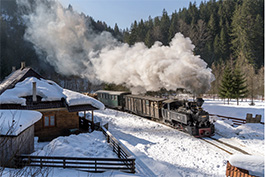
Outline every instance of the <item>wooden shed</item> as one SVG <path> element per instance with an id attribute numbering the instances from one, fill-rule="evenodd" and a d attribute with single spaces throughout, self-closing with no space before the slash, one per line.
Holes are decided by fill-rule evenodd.
<path id="1" fill-rule="evenodd" d="M 68 135 L 70 129 L 79 129 L 79 118 L 78 111 L 92 111 L 100 109 L 104 109 L 104 105 L 99 101 L 93 98 L 80 93 L 65 89 L 61 87 L 53 81 L 46 80 L 31 68 L 24 66 L 20 69 L 13 72 L 0 84 L 0 109 L 9 109 L 32 110 L 37 110 L 43 114 L 42 119 L 35 123 L 35 136 L 38 136 L 40 141 L 46 141 L 61 136 Z"/>
<path id="2" fill-rule="evenodd" d="M 0 110 L 0 127 L 1 125 L 0 132 L 0 166 L 13 167 L 15 164 L 15 156 L 22 154 L 31 154 L 34 150 L 34 123 L 41 119 L 42 115 L 38 111 L 18 110 Z"/>

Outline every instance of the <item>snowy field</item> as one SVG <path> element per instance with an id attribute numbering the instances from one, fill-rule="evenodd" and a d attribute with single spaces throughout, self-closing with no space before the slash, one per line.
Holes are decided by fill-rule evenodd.
<path id="1" fill-rule="evenodd" d="M 128 150 L 136 157 L 136 174 L 128 174 L 120 172 L 116 172 L 112 171 L 101 174 L 91 174 L 69 169 L 51 169 L 49 176 L 103 176 L 101 177 L 115 176 L 124 177 L 122 176 L 161 177 L 196 176 L 225 176 L 226 166 L 227 160 L 231 158 L 231 155 L 199 139 L 152 121 L 130 114 L 114 110 L 106 109 L 105 111 L 95 111 L 95 120 L 103 123 L 109 123 L 109 131 L 128 148 Z M 215 124 L 216 130 L 216 134 L 214 138 L 238 147 L 250 154 L 261 157 L 262 161 L 264 158 L 264 125 L 260 124 L 247 124 L 240 126 L 232 127 L 230 121 L 226 121 L 216 120 Z M 98 151 L 99 156 L 106 154 L 113 154 L 107 152 L 108 147 L 103 148 L 105 141 L 104 137 L 100 135 L 100 132 L 95 132 L 95 136 L 87 134 L 73 135 L 69 137 L 59 137 L 48 144 L 41 150 L 41 146 L 37 146 L 39 150 L 35 153 L 48 154 L 53 148 L 53 155 L 74 154 L 81 156 L 88 154 L 89 148 L 95 146 Z M 244 104 L 240 103 L 240 107 L 233 104 L 224 106 L 222 101 L 216 101 L 206 100 L 204 108 L 211 113 L 241 118 L 245 117 L 246 113 L 261 114 L 263 119 L 264 115 L 264 102 L 260 102 L 253 106 L 249 106 L 248 103 Z M 6 170 L 6 176 L 9 176 L 11 170 Z M 264 166 L 259 167 L 263 173 Z M 53 146 L 57 143 L 57 150 Z M 90 142 L 89 135 L 90 137 L 92 142 Z"/>

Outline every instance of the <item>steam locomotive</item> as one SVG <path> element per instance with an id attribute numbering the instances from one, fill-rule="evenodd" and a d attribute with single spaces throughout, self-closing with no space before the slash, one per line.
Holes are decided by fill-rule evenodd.
<path id="1" fill-rule="evenodd" d="M 206 137 L 214 135 L 214 125 L 209 120 L 209 116 L 208 112 L 204 111 L 201 106 L 204 102 L 202 98 L 197 98 L 195 102 L 184 100 L 175 100 L 145 96 L 137 95 L 133 95 L 129 92 L 109 91 L 104 90 L 100 90 L 96 92 L 98 99 L 108 107 L 121 110 L 127 111 L 135 114 L 141 116 L 155 120 L 161 122 L 169 124 L 175 128 L 179 129 L 188 133 L 193 136 L 198 137 Z"/>

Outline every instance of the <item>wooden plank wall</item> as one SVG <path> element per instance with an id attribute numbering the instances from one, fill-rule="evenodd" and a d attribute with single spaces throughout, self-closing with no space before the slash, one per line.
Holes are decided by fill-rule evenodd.
<path id="1" fill-rule="evenodd" d="M 227 163 L 226 174 L 227 177 L 255 177 L 251 175 L 250 176 L 248 170 L 241 169 L 231 165 L 228 161 Z"/>

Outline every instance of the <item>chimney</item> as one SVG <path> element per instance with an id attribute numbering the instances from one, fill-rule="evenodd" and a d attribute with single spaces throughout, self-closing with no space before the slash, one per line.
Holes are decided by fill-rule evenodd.
<path id="1" fill-rule="evenodd" d="M 32 94 L 33 98 L 32 96 L 33 102 L 37 102 L 37 93 L 36 82 L 32 82 Z"/>
<path id="2" fill-rule="evenodd" d="M 25 62 L 21 62 L 21 68 L 19 69 L 23 70 L 25 67 Z"/>
<path id="3" fill-rule="evenodd" d="M 16 71 L 16 67 L 14 66 L 12 66 L 12 72 Z"/>

